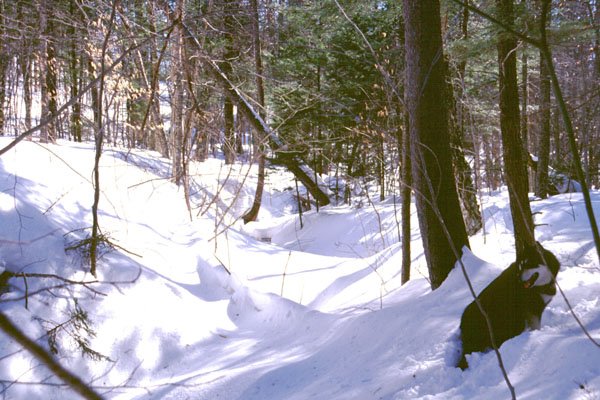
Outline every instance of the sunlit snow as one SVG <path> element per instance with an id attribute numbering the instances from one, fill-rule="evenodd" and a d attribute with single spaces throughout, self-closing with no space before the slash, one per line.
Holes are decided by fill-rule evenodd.
<path id="1" fill-rule="evenodd" d="M 170 162 L 151 152 L 106 147 L 101 160 L 100 229 L 119 247 L 106 249 L 98 264 L 98 284 L 61 286 L 63 282 L 49 278 L 11 279 L 12 290 L 0 297 L 0 308 L 29 336 L 48 349 L 47 329 L 68 319 L 76 304 L 88 312 L 96 336 L 88 336 L 90 347 L 108 359 L 95 361 L 83 356 L 68 333 L 58 333 L 58 360 L 107 399 L 298 399 L 498 399 L 511 397 L 493 353 L 470 355 L 468 371 L 453 367 L 457 357 L 457 331 L 462 310 L 472 299 L 460 269 L 454 269 L 440 289 L 431 292 L 414 210 L 412 214 L 412 281 L 400 286 L 399 198 L 372 202 L 357 189 L 353 205 L 331 205 L 303 213 L 303 229 L 296 211 L 294 178 L 282 169 L 269 168 L 259 221 L 244 225 L 239 217 L 252 205 L 257 167 L 242 163 L 226 167 L 218 158 L 191 166 L 191 212 L 186 207 L 183 190 L 169 181 Z M 83 256 L 64 248 L 82 239 L 91 225 L 93 146 L 62 141 L 54 146 L 25 141 L 0 158 L 0 271 L 54 274 L 77 281 L 93 281 Z M 518 399 L 600 399 L 600 349 L 585 336 L 559 293 L 544 311 L 541 330 L 525 333 L 504 343 L 500 350 Z M 532 202 L 539 241 L 563 263 L 557 280 L 577 315 L 596 340 L 600 340 L 600 269 L 581 195 L 574 192 Z M 482 193 L 485 230 L 472 237 L 462 259 L 478 292 L 515 259 L 507 192 Z M 0 333 L 0 394 L 7 399 L 74 399 L 78 396 L 5 335 Z M 600 192 L 591 193 L 596 215 L 600 215 Z M 0 148 L 9 143 L 10 138 L 0 138 Z"/>

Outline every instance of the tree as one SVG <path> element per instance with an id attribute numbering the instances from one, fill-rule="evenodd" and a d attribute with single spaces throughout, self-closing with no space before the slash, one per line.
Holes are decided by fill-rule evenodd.
<path id="1" fill-rule="evenodd" d="M 261 52 L 260 28 L 259 19 L 258 0 L 250 0 L 254 56 L 256 80 L 256 101 L 259 107 L 259 114 L 264 119 L 266 118 L 265 107 L 265 98 L 263 76 L 263 72 L 264 74 Z M 257 144 L 256 155 L 258 163 L 258 168 L 257 185 L 253 203 L 251 208 L 243 217 L 244 224 L 256 220 L 260 209 L 265 179 L 265 164 L 266 162 L 264 137 L 257 130 L 256 134 Z"/>
<path id="2" fill-rule="evenodd" d="M 228 77 L 233 77 L 233 72 L 232 62 L 237 56 L 237 52 L 234 46 L 235 25 L 234 4 L 234 0 L 222 0 L 222 15 L 224 42 L 222 59 L 221 64 L 221 68 Z M 229 96 L 224 96 L 223 102 L 224 138 L 223 150 L 225 157 L 226 164 L 232 164 L 236 158 L 235 133 L 234 106 L 233 102 Z"/>
<path id="3" fill-rule="evenodd" d="M 482 226 L 482 218 L 477 199 L 477 189 L 472 179 L 473 171 L 465 157 L 465 137 L 468 109 L 464 96 L 465 72 L 467 61 L 464 57 L 456 66 L 457 79 L 450 79 L 448 82 L 448 92 L 452 105 L 449 117 L 450 136 L 455 179 L 457 183 L 459 198 L 468 235 L 474 235 Z M 460 40 L 467 41 L 469 37 L 468 30 L 469 12 L 467 7 L 463 7 L 461 14 L 460 31 Z"/>
<path id="4" fill-rule="evenodd" d="M 70 40 L 69 59 L 70 94 L 72 98 L 78 98 L 80 82 L 81 59 L 78 54 L 81 50 L 80 39 L 76 34 L 76 27 L 75 22 L 80 22 L 82 18 L 80 11 L 74 0 L 69 0 L 69 12 L 73 22 L 68 28 L 69 40 Z M 76 100 L 72 107 L 71 116 L 71 135 L 76 141 L 81 142 L 82 136 L 81 100 Z"/>
<path id="5" fill-rule="evenodd" d="M 4 135 L 4 106 L 6 95 L 6 74 L 10 58 L 8 50 L 8 46 L 4 38 L 6 27 L 6 14 L 5 10 L 6 6 L 4 1 L 0 1 L 0 135 Z"/>
<path id="6" fill-rule="evenodd" d="M 184 64 L 187 60 L 184 60 L 184 34 L 183 29 L 180 24 L 176 24 L 173 34 L 174 40 L 172 46 L 171 77 L 171 139 L 172 171 L 173 181 L 178 185 L 182 184 L 185 173 L 185 142 L 184 138 L 185 134 L 184 117 L 185 98 L 184 89 Z M 180 18 L 183 18 L 185 5 L 183 0 L 176 1 L 176 12 Z"/>
<path id="7" fill-rule="evenodd" d="M 80 378 L 69 371 L 56 361 L 50 353 L 37 343 L 25 335 L 4 313 L 0 312 L 0 330 L 17 342 L 73 390 L 84 398 L 90 400 L 101 400 L 102 398 L 96 391 L 83 382 Z"/>
<path id="8" fill-rule="evenodd" d="M 551 85 L 548 67 L 540 51 L 540 56 L 539 75 L 540 73 L 539 84 L 539 125 L 537 155 L 538 160 L 537 162 L 535 188 L 535 194 L 541 198 L 546 198 L 548 194 L 549 184 L 548 170 L 550 154 L 550 138 L 551 134 L 550 125 L 551 117 L 550 113 L 551 103 Z"/>
<path id="9" fill-rule="evenodd" d="M 404 131 L 400 133 L 401 137 L 400 145 L 401 161 L 401 208 L 402 230 L 401 237 L 402 255 L 401 278 L 402 285 L 410 280 L 411 252 L 411 224 L 412 184 L 410 148 L 410 139 L 408 121 L 408 116 L 404 114 L 405 126 Z"/>
<path id="10" fill-rule="evenodd" d="M 54 33 L 54 25 L 52 7 L 47 0 L 41 0 L 40 11 L 40 28 L 42 32 L 41 46 L 40 50 L 41 56 L 41 64 L 40 73 L 43 75 L 40 77 L 41 87 L 42 118 L 52 120 L 41 130 L 41 140 L 44 142 L 55 142 L 57 137 L 56 128 L 56 124 L 54 120 L 57 113 L 57 61 L 55 56 Z"/>
<path id="11" fill-rule="evenodd" d="M 405 43 L 406 51 L 406 75 L 407 107 L 409 115 L 409 128 L 411 144 L 412 174 L 418 217 L 432 289 L 439 287 L 445 279 L 460 255 L 462 247 L 469 245 L 465 226 L 462 216 L 453 174 L 448 127 L 448 102 L 446 90 L 446 78 L 447 70 L 444 61 L 441 34 L 440 5 L 438 0 L 410 1 L 404 0 Z"/>
<path id="12" fill-rule="evenodd" d="M 520 122 L 519 99 L 517 79 L 516 56 L 517 40 L 511 33 L 499 32 L 497 48 L 498 52 L 499 82 L 500 99 L 499 101 L 501 134 L 502 138 L 504 170 L 508 187 L 511 212 L 513 223 L 517 256 L 521 254 L 524 249 L 535 244 L 533 219 L 528 196 L 528 182 L 525 158 L 523 154 L 523 147 L 520 135 Z M 514 21 L 513 0 L 497 0 L 498 19 L 511 27 Z"/>
<path id="13" fill-rule="evenodd" d="M 251 126 L 267 139 L 273 151 L 279 153 L 278 161 L 283 165 L 302 182 L 307 189 L 321 205 L 327 205 L 330 201 L 328 195 L 324 193 L 318 181 L 313 178 L 314 174 L 313 170 L 302 161 L 296 154 L 286 152 L 285 145 L 231 80 L 229 75 L 225 73 L 218 63 L 209 55 L 184 21 L 180 21 L 185 33 L 189 39 L 189 43 L 194 46 L 199 59 L 207 70 L 207 71 L 224 90 L 226 96 L 236 105 L 238 109 L 245 117 Z M 171 22 L 177 21 L 177 16 L 173 12 L 168 2 L 162 0 L 158 0 Z"/>

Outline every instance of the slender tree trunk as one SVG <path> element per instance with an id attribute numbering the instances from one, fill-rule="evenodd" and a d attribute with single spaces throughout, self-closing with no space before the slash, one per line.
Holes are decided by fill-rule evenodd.
<path id="1" fill-rule="evenodd" d="M 477 189 L 474 184 L 472 176 L 473 172 L 465 157 L 464 143 L 466 114 L 467 112 L 465 103 L 463 100 L 463 92 L 464 76 L 466 68 L 466 61 L 458 65 L 457 71 L 460 84 L 454 85 L 450 79 L 447 83 L 447 90 L 448 98 L 453 106 L 450 110 L 448 126 L 449 126 L 454 174 L 457 186 L 460 203 L 468 235 L 473 235 L 481 229 L 482 225 L 482 221 L 481 214 L 477 200 Z M 467 12 L 463 12 L 463 20 L 461 24 L 463 28 L 463 39 L 468 39 L 468 33 L 467 29 L 468 19 L 468 9 L 464 7 Z"/>
<path id="2" fill-rule="evenodd" d="M 549 73 L 547 65 L 541 53 L 540 55 L 540 110 L 539 115 L 540 115 L 538 139 L 537 154 L 538 159 L 536 173 L 535 195 L 541 198 L 546 198 L 548 195 L 548 189 L 549 179 L 548 174 L 550 150 L 550 142 L 551 96 L 551 85 Z"/>
<path id="3" fill-rule="evenodd" d="M 147 135 L 148 145 L 151 149 L 158 150 L 164 157 L 169 158 L 170 154 L 169 147 L 160 110 L 160 100 L 157 89 L 159 80 L 160 70 L 160 66 L 168 44 L 169 39 L 175 27 L 173 25 L 173 29 L 169 30 L 165 39 L 164 43 L 160 52 L 158 52 L 158 44 L 156 39 L 153 39 L 153 49 L 151 52 L 152 66 L 149 89 L 148 106 L 142 122 L 142 129 L 145 129 L 147 121 L 150 117 L 151 125 L 150 134 Z M 150 16 L 149 29 L 154 38 L 156 38 L 156 17 L 153 6 L 149 7 Z"/>
<path id="4" fill-rule="evenodd" d="M 227 76 L 231 77 L 233 71 L 231 62 L 237 56 L 234 47 L 233 36 L 235 21 L 233 14 L 233 10 L 234 0 L 223 0 L 223 12 L 225 49 L 224 50 L 223 60 L 220 65 L 223 71 Z M 235 130 L 234 111 L 234 106 L 230 96 L 225 96 L 223 106 L 224 130 L 224 154 L 226 164 L 231 164 L 235 161 L 236 155 Z"/>
<path id="5" fill-rule="evenodd" d="M 72 98 L 77 98 L 79 94 L 80 57 L 78 56 L 79 50 L 78 45 L 78 41 L 76 38 L 75 25 L 74 23 L 68 28 L 71 44 L 69 55 L 70 83 L 70 92 Z M 81 102 L 78 99 L 72 106 L 71 117 L 71 135 L 76 142 L 81 142 L 82 140 Z M 75 0 L 70 0 L 69 5 L 70 14 L 74 21 L 80 21 L 79 12 Z"/>
<path id="6" fill-rule="evenodd" d="M 448 129 L 448 105 L 446 89 L 446 68 L 443 55 L 439 1 L 435 0 L 424 0 L 418 1 L 404 0 L 405 39 L 406 57 L 406 75 L 407 105 L 409 116 L 412 164 L 412 171 L 420 229 L 431 282 L 432 290 L 440 286 L 460 256 L 463 246 L 468 246 L 468 239 L 461 211 L 453 175 L 449 134 Z"/>
<path id="7" fill-rule="evenodd" d="M 26 54 L 21 54 L 19 58 L 21 71 L 23 78 L 23 100 L 25 108 L 25 131 L 30 130 L 32 126 L 32 118 L 31 114 L 32 106 L 31 75 L 31 63 L 29 49 L 28 47 Z"/>
<path id="8" fill-rule="evenodd" d="M 376 142 L 378 149 L 378 153 L 376 161 L 377 163 L 377 170 L 379 189 L 380 189 L 379 198 L 380 202 L 385 200 L 385 148 L 384 138 L 382 134 L 380 136 L 376 138 Z"/>
<path id="9" fill-rule="evenodd" d="M 529 166 L 530 153 L 529 148 L 529 124 L 528 107 L 529 103 L 528 88 L 529 75 L 528 66 L 528 56 L 526 46 L 527 45 L 523 44 L 521 67 L 521 135 L 522 139 L 524 156 Z M 529 169 L 528 169 L 528 183 L 530 186 L 534 179 L 530 178 Z"/>
<path id="10" fill-rule="evenodd" d="M 258 5 L 258 0 L 250 0 L 251 12 L 252 12 L 253 42 L 256 79 L 257 103 L 260 108 L 259 113 L 263 120 L 265 119 L 265 113 L 264 109 L 265 103 L 265 99 L 263 77 L 263 71 L 261 51 L 260 31 Z M 255 130 L 255 136 L 258 142 L 256 151 L 258 164 L 258 170 L 257 185 L 253 203 L 251 208 L 243 217 L 244 224 L 256 220 L 260 209 L 264 189 L 265 175 L 265 164 L 266 160 L 265 153 L 265 137 L 259 132 Z"/>
<path id="11" fill-rule="evenodd" d="M 500 104 L 500 119 L 505 175 L 508 186 L 510 205 L 513 222 L 517 255 L 520 255 L 527 245 L 535 244 L 533 221 L 528 195 L 528 181 L 523 147 L 520 135 L 519 101 L 517 80 L 516 57 L 516 39 L 509 33 L 500 33 L 498 40 L 498 49 Z M 512 26 L 514 20 L 513 9 L 513 0 L 496 0 L 500 20 Z"/>
<path id="12" fill-rule="evenodd" d="M 40 27 L 43 33 L 41 41 L 41 75 L 40 79 L 41 87 L 42 119 L 52 119 L 52 121 L 43 127 L 41 131 L 41 141 L 45 143 L 56 141 L 56 124 L 53 118 L 56 114 L 57 110 L 57 92 L 56 69 L 55 48 L 54 48 L 52 6 L 48 4 L 48 0 L 42 0 L 40 8 Z"/>
<path id="13" fill-rule="evenodd" d="M 174 39 L 173 55 L 171 77 L 173 89 L 171 103 L 171 136 L 172 144 L 171 148 L 172 160 L 172 174 L 174 182 L 178 185 L 182 184 L 183 174 L 183 156 L 184 158 L 183 145 L 184 128 L 183 119 L 184 95 L 183 68 L 183 52 L 184 40 L 182 27 L 178 24 L 173 33 Z M 183 0 L 177 1 L 177 12 L 181 17 L 183 10 Z"/>
<path id="14" fill-rule="evenodd" d="M 2 136 L 5 134 L 4 129 L 5 121 L 4 108 L 4 104 L 6 100 L 6 75 L 7 67 L 9 59 L 4 47 L 1 43 L 0 45 L 0 135 Z M 0 30 L 0 38 L 2 38 L 2 33 Z M 0 24 L 3 24 L 3 20 L 2 22 L 0 18 Z"/>
<path id="15" fill-rule="evenodd" d="M 6 11 L 5 2 L 0 0 L 0 135 L 4 135 L 5 116 L 4 113 L 4 105 L 6 98 L 6 73 L 10 59 L 6 42 L 5 35 L 6 17 L 5 19 Z"/>
<path id="16" fill-rule="evenodd" d="M 401 137 L 401 153 L 402 157 L 401 170 L 401 207 L 402 229 L 402 243 L 401 241 L 402 251 L 401 282 L 403 284 L 409 281 L 410 277 L 411 257 L 411 206 L 412 182 L 411 165 L 410 148 L 409 119 L 407 113 L 403 111 L 405 131 L 400 133 Z"/>
<path id="17" fill-rule="evenodd" d="M 95 93 L 97 97 L 94 102 L 98 109 L 96 114 L 94 112 L 96 126 L 94 127 L 95 137 L 95 156 L 93 173 L 94 199 L 92 206 L 92 232 L 90 242 L 90 264 L 91 262 L 90 273 L 96 277 L 97 261 L 97 253 L 98 247 L 101 241 L 101 235 L 98 215 L 98 211 L 100 196 L 100 182 L 99 165 L 102 152 L 104 137 L 104 127 L 102 117 L 102 108 L 106 69 L 106 56 L 109 39 L 112 33 L 118 0 L 114 0 L 112 6 L 108 29 L 102 45 L 100 64 L 100 79 L 96 93 L 92 92 L 92 97 Z"/>
<path id="18" fill-rule="evenodd" d="M 19 345 L 33 355 L 38 361 L 59 378 L 69 387 L 85 399 L 92 400 L 102 400 L 101 396 L 78 377 L 66 369 L 59 363 L 55 359 L 50 353 L 36 342 L 25 335 L 4 313 L 0 312 L 0 330 L 12 339 L 16 341 Z"/>

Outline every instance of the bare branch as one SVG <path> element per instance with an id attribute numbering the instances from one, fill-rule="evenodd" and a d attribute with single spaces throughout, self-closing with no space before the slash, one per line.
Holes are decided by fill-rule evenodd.
<path id="1" fill-rule="evenodd" d="M 61 365 L 43 348 L 25 335 L 22 331 L 18 329 L 4 313 L 0 312 L 0 329 L 10 337 L 30 352 L 35 358 L 41 362 L 66 384 L 73 390 L 82 396 L 86 399 L 95 400 L 102 400 L 102 397 L 94 390 L 88 386 L 78 377 L 66 369 Z"/>

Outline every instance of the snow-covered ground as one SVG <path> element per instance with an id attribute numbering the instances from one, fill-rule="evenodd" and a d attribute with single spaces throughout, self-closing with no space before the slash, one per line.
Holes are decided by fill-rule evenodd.
<path id="1" fill-rule="evenodd" d="M 510 396 L 494 353 L 472 354 L 466 371 L 453 367 L 457 357 L 457 331 L 462 311 L 471 300 L 462 272 L 456 268 L 438 290 L 431 292 L 414 213 L 412 281 L 400 287 L 401 250 L 398 241 L 399 206 L 392 198 L 371 204 L 366 197 L 352 205 L 330 206 L 304 213 L 302 230 L 295 209 L 292 176 L 279 169 L 268 170 L 267 186 L 259 221 L 244 226 L 238 218 L 251 205 L 257 172 L 249 165 L 224 166 L 216 159 L 192 166 L 192 210 L 186 208 L 183 192 L 168 180 L 170 163 L 153 153 L 106 148 L 101 161 L 100 225 L 103 231 L 117 247 L 105 250 L 98 266 L 98 283 L 74 286 L 53 278 L 11 279 L 12 290 L 0 296 L 0 309 L 39 343 L 49 348 L 47 330 L 70 319 L 77 309 L 85 310 L 96 336 L 77 331 L 101 357 L 99 361 L 83 355 L 75 343 L 72 323 L 56 331 L 57 359 L 108 399 L 502 399 Z M 91 224 L 93 146 L 66 142 L 47 146 L 25 141 L 0 158 L 0 266 L 15 272 L 55 274 L 76 281 L 94 281 L 79 252 L 64 249 L 85 237 Z M 500 351 L 518 399 L 600 399 L 600 349 L 585 336 L 559 293 L 545 310 L 540 331 L 527 332 L 503 344 Z M 581 194 L 567 194 L 531 203 L 536 215 L 537 239 L 563 263 L 557 280 L 574 310 L 595 340 L 600 340 L 600 271 Z M 478 292 L 515 259 L 506 191 L 482 196 L 486 230 L 471 238 L 472 252 L 466 251 L 463 260 Z M 19 346 L 0 333 L 0 393 L 3 399 L 69 399 L 78 397 Z M 600 192 L 592 194 L 596 215 L 600 215 Z M 0 148 L 10 139 L 1 138 Z"/>

